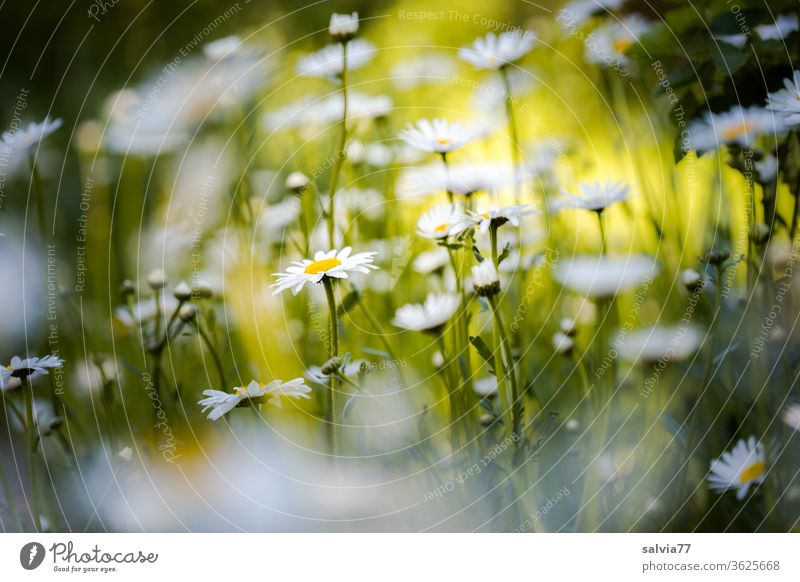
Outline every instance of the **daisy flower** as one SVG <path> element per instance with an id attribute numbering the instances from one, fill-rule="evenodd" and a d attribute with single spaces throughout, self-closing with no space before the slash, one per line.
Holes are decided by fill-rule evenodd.
<path id="1" fill-rule="evenodd" d="M 409 124 L 398 136 L 409 145 L 423 151 L 442 154 L 450 152 L 464 146 L 475 138 L 475 132 L 459 123 L 451 123 L 445 119 L 422 119 L 416 122 L 416 126 Z"/>
<path id="2" fill-rule="evenodd" d="M 320 283 L 324 277 L 346 279 L 349 272 L 369 273 L 370 269 L 379 269 L 373 262 L 376 252 L 362 252 L 351 256 L 352 247 L 346 247 L 340 250 L 332 250 L 328 252 L 318 251 L 315 255 L 313 260 L 305 259 L 301 261 L 294 261 L 292 266 L 288 267 L 286 273 L 273 273 L 279 280 L 270 286 L 274 288 L 273 296 L 287 289 L 292 288 L 293 295 L 297 295 L 306 283 Z"/>
<path id="3" fill-rule="evenodd" d="M 620 181 L 614 181 L 608 180 L 603 184 L 598 181 L 591 183 L 580 183 L 581 194 L 572 194 L 562 191 L 562 197 L 552 203 L 552 207 L 555 211 L 565 208 L 590 210 L 599 213 L 615 203 L 625 201 L 629 192 L 629 186 Z"/>
<path id="4" fill-rule="evenodd" d="M 421 252 L 413 261 L 412 266 L 415 271 L 422 274 L 427 274 L 438 271 L 446 267 L 449 263 L 450 258 L 447 249 L 438 245 L 434 250 Z"/>
<path id="5" fill-rule="evenodd" d="M 691 326 L 679 327 L 656 326 L 631 332 L 619 346 L 619 353 L 625 359 L 631 362 L 641 361 L 648 363 L 655 363 L 661 361 L 681 361 L 696 353 L 703 341 L 703 334 L 699 328 Z"/>
<path id="6" fill-rule="evenodd" d="M 497 378 L 491 375 L 475 380 L 473 387 L 474 392 L 479 396 L 484 398 L 491 397 L 498 394 L 498 387 Z"/>
<path id="7" fill-rule="evenodd" d="M 688 128 L 688 139 L 685 144 L 686 149 L 703 151 L 715 149 L 724 144 L 737 144 L 743 147 L 750 147 L 759 135 L 782 133 L 785 128 L 779 116 L 767 109 L 755 106 L 747 108 L 736 106 L 725 113 L 707 113 L 703 119 L 693 121 Z"/>
<path id="8" fill-rule="evenodd" d="M 500 283 L 499 276 L 494 264 L 488 260 L 484 260 L 471 268 L 472 278 L 472 282 L 473 288 L 478 295 L 488 297 L 495 295 L 500 291 Z"/>
<path id="9" fill-rule="evenodd" d="M 512 173 L 508 164 L 491 163 L 467 163 L 451 164 L 445 169 L 441 163 L 431 166 L 410 168 L 402 173 L 397 184 L 398 196 L 414 198 L 445 191 L 468 196 L 481 192 L 491 193 L 513 183 Z"/>
<path id="10" fill-rule="evenodd" d="M 406 304 L 398 309 L 392 322 L 397 327 L 414 331 L 438 331 L 453 315 L 460 306 L 461 300 L 458 295 L 450 293 L 430 293 L 423 304 Z"/>
<path id="11" fill-rule="evenodd" d="M 496 70 L 506 65 L 516 62 L 533 49 L 536 43 L 536 37 L 534 33 L 529 31 L 509 31 L 497 35 L 490 33 L 484 37 L 476 39 L 470 47 L 461 47 L 458 54 L 461 59 L 471 64 L 478 69 Z"/>
<path id="12" fill-rule="evenodd" d="M 332 13 L 329 25 L 329 33 L 333 39 L 342 42 L 348 41 L 355 36 L 359 29 L 359 19 L 358 12 L 352 12 L 352 14 L 344 14 Z"/>
<path id="13" fill-rule="evenodd" d="M 204 45 L 202 50 L 205 57 L 213 61 L 218 61 L 244 53 L 243 42 L 241 38 L 235 35 L 225 37 L 215 40 Z"/>
<path id="14" fill-rule="evenodd" d="M 449 57 L 439 54 L 427 54 L 418 58 L 404 59 L 392 67 L 390 71 L 390 76 L 395 87 L 402 90 L 413 89 L 428 83 L 442 83 L 451 79 L 455 70 L 454 63 Z"/>
<path id="15" fill-rule="evenodd" d="M 561 331 L 557 331 L 552 338 L 552 344 L 557 353 L 562 354 L 570 354 L 574 346 L 574 339 L 569 335 Z"/>
<path id="16" fill-rule="evenodd" d="M 342 44 L 337 43 L 326 46 L 318 51 L 303 57 L 299 60 L 297 67 L 298 74 L 302 76 L 335 78 L 342 75 L 344 63 L 344 49 Z M 366 64 L 373 58 L 376 51 L 374 45 L 364 40 L 359 39 L 348 43 L 347 48 L 347 65 L 348 71 L 356 70 Z"/>
<path id="17" fill-rule="evenodd" d="M 4 390 L 14 388 L 21 384 L 21 381 L 25 379 L 32 380 L 43 375 L 47 375 L 49 369 L 55 369 L 60 368 L 65 361 L 52 354 L 41 358 L 37 357 L 31 357 L 22 359 L 17 356 L 12 357 L 10 364 L 0 369 L 0 389 Z"/>
<path id="18" fill-rule="evenodd" d="M 483 235 L 488 231 L 490 226 L 498 227 L 508 222 L 518 228 L 520 224 L 520 218 L 535 214 L 539 214 L 539 211 L 532 208 L 536 203 L 530 203 L 528 204 L 512 205 L 500 208 L 496 206 L 492 206 L 488 208 L 478 207 L 477 211 L 468 210 L 468 215 L 465 220 L 469 226 L 478 225 L 480 231 Z"/>
<path id="19" fill-rule="evenodd" d="M 4 131 L 2 135 L 2 142 L 6 145 L 16 147 L 18 152 L 25 152 L 29 150 L 45 138 L 60 128 L 63 122 L 61 119 L 50 120 L 49 115 L 40 123 L 30 123 L 25 129 Z"/>
<path id="20" fill-rule="evenodd" d="M 710 489 L 718 493 L 737 488 L 737 500 L 743 500 L 751 485 L 758 485 L 762 483 L 767 471 L 767 463 L 765 451 L 762 443 L 758 442 L 754 436 L 750 436 L 747 441 L 740 439 L 731 452 L 724 452 L 720 458 L 712 460 L 710 464 L 710 472 L 707 478 Z"/>
<path id="21" fill-rule="evenodd" d="M 756 32 L 762 40 L 782 40 L 791 33 L 798 30 L 798 17 L 794 14 L 784 14 L 778 16 L 774 23 L 770 24 L 763 24 L 755 27 Z"/>
<path id="22" fill-rule="evenodd" d="M 634 255 L 626 257 L 590 256 L 582 256 L 578 255 L 567 261 L 560 261 L 555 268 L 554 277 L 563 285 L 576 293 L 595 298 L 606 298 L 639 286 L 646 281 L 650 280 L 657 272 L 657 266 L 654 258 L 643 255 Z"/>
<path id="23" fill-rule="evenodd" d="M 784 410 L 783 419 L 784 423 L 792 430 L 796 432 L 800 432 L 800 404 L 791 404 Z"/>
<path id="24" fill-rule="evenodd" d="M 612 67 L 616 65 L 626 65 L 631 62 L 626 53 L 650 28 L 649 22 L 637 15 L 631 15 L 621 20 L 608 23 L 595 30 L 585 41 L 586 50 L 585 57 L 587 61 L 603 66 Z"/>
<path id="25" fill-rule="evenodd" d="M 451 235 L 457 234 L 467 228 L 464 214 L 462 210 L 459 206 L 451 204 L 438 204 L 421 215 L 417 223 L 417 232 L 419 235 L 429 239 L 438 240 L 444 239 Z"/>
<path id="26" fill-rule="evenodd" d="M 784 124 L 789 128 L 794 128 L 800 125 L 800 70 L 795 70 L 792 79 L 787 78 L 783 80 L 784 88 L 768 95 L 768 103 L 767 108 L 781 117 Z"/>
<path id="27" fill-rule="evenodd" d="M 234 407 L 261 404 L 266 401 L 277 407 L 282 408 L 281 397 L 309 399 L 308 393 L 312 390 L 304 382 L 303 378 L 296 378 L 287 382 L 276 380 L 264 385 L 254 380 L 246 386 L 235 387 L 233 393 L 210 389 L 203 391 L 203 395 L 208 396 L 197 403 L 203 407 L 202 412 L 204 413 L 209 410 L 208 419 L 216 420 L 231 411 Z"/>

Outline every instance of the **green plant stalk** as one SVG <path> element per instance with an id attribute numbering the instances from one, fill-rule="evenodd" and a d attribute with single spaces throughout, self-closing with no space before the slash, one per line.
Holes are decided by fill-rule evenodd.
<path id="1" fill-rule="evenodd" d="M 454 196 L 453 192 L 449 189 L 449 166 L 447 158 L 447 152 L 441 152 L 441 157 L 443 164 L 445 172 L 446 180 L 446 192 L 449 204 L 450 203 L 451 205 L 454 201 Z"/>
<path id="2" fill-rule="evenodd" d="M 450 421 L 449 425 L 451 441 L 451 447 L 453 453 L 461 449 L 461 434 L 460 436 L 461 415 L 460 404 L 457 397 L 455 387 L 457 383 L 452 373 L 452 363 L 450 355 L 445 343 L 444 334 L 437 330 L 436 337 L 443 360 L 442 374 L 448 397 L 449 405 Z"/>
<path id="3" fill-rule="evenodd" d="M 200 325 L 198 321 L 196 326 L 199 334 L 209 350 L 215 365 L 220 380 L 220 384 L 223 388 L 226 383 L 226 378 L 223 365 L 220 357 L 212 341 L 208 334 L 201 325 Z"/>
<path id="4" fill-rule="evenodd" d="M 607 239 L 605 225 L 603 218 L 603 210 L 597 212 L 597 216 L 598 220 L 600 236 L 601 240 L 601 247 L 602 255 L 607 255 Z"/>
<path id="5" fill-rule="evenodd" d="M 519 140 L 513 105 L 513 98 L 511 90 L 510 80 L 508 74 L 507 66 L 500 66 L 500 71 L 506 96 L 505 101 L 505 105 L 507 120 L 510 143 L 510 148 L 512 167 L 512 175 L 514 190 L 515 203 L 519 204 L 521 200 L 521 192 L 520 181 L 518 176 L 519 158 Z"/>
<path id="6" fill-rule="evenodd" d="M 388 340 L 379 321 L 368 306 L 359 293 L 358 295 L 358 303 L 370 324 L 376 332 L 387 353 L 390 355 L 397 365 L 396 368 L 398 379 L 403 387 L 407 387 L 408 385 L 399 365 L 400 361 Z"/>
<path id="7" fill-rule="evenodd" d="M 0 482 L 9 512 L 19 532 L 23 533 L 23 525 L 15 504 L 12 498 L 12 490 L 9 483 L 3 466 L 0 466 Z M 6 401 L 6 396 L 5 392 L 0 392 L 1 393 L 4 406 L 10 404 L 10 399 Z"/>
<path id="8" fill-rule="evenodd" d="M 36 482 L 36 455 L 37 445 L 36 424 L 34 420 L 33 403 L 33 388 L 28 377 L 22 378 L 22 387 L 25 400 L 26 428 L 28 460 L 28 474 L 30 494 L 30 506 L 33 522 L 37 532 L 42 531 L 39 509 L 39 503 Z"/>
<path id="9" fill-rule="evenodd" d="M 347 42 L 342 42 L 343 54 L 343 63 L 341 76 L 343 100 L 343 112 L 339 142 L 335 153 L 334 164 L 331 173 L 328 195 L 329 197 L 329 205 L 327 215 L 327 225 L 330 251 L 335 248 L 334 218 L 335 206 L 334 201 L 341 169 L 343 161 L 346 155 L 345 147 L 346 143 L 347 131 L 348 93 L 347 92 Z"/>
<path id="10" fill-rule="evenodd" d="M 474 393 L 473 386 L 473 370 L 471 360 L 471 355 L 469 349 L 469 324 L 467 314 L 467 298 L 463 278 L 453 250 L 448 248 L 451 266 L 453 269 L 457 287 L 461 300 L 457 316 L 457 324 L 454 328 L 455 346 L 465 346 L 466 348 L 463 353 L 464 362 L 463 381 L 459 397 L 466 411 L 467 398 Z M 457 372 L 461 375 L 461 367 L 459 366 Z"/>
<path id="11" fill-rule="evenodd" d="M 337 404 L 338 378 L 337 374 L 330 374 L 329 379 L 330 384 L 327 396 L 326 418 L 329 446 L 334 457 L 340 449 L 338 439 L 338 427 L 340 422 L 339 411 Z M 326 294 L 330 315 L 330 328 L 329 359 L 338 357 L 339 349 L 337 309 L 331 277 L 324 276 L 322 280 Z"/>

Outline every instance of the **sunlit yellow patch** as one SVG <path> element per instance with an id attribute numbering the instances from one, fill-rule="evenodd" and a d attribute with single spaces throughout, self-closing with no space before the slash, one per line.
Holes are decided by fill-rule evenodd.
<path id="1" fill-rule="evenodd" d="M 757 462 L 744 469 L 741 473 L 739 478 L 740 484 L 744 484 L 754 480 L 758 478 L 764 474 L 765 470 L 765 464 L 762 462 Z"/>
<path id="2" fill-rule="evenodd" d="M 306 274 L 316 274 L 327 271 L 342 264 L 338 258 L 334 257 L 312 262 L 306 266 L 304 272 Z"/>
<path id="3" fill-rule="evenodd" d="M 627 38 L 619 38 L 614 41 L 613 46 L 614 51 L 618 53 L 623 53 L 627 51 L 633 44 L 633 39 Z"/>
<path id="4" fill-rule="evenodd" d="M 726 129 L 722 132 L 722 136 L 725 141 L 729 141 L 741 136 L 745 134 L 749 131 L 749 126 L 743 122 L 737 125 L 733 126 Z"/>

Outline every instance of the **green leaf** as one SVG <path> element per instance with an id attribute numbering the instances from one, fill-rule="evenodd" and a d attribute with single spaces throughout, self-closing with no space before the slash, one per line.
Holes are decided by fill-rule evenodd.
<path id="1" fill-rule="evenodd" d="M 470 336 L 469 338 L 470 342 L 479 354 L 488 364 L 493 365 L 494 361 L 494 357 L 492 352 L 485 343 L 480 336 Z"/>
<path id="2" fill-rule="evenodd" d="M 730 76 L 737 72 L 740 68 L 746 64 L 752 54 L 750 50 L 743 50 L 723 41 L 718 41 L 716 45 L 710 52 L 715 67 L 717 71 L 726 76 Z"/>
<path id="3" fill-rule="evenodd" d="M 345 314 L 356 305 L 360 298 L 360 293 L 354 289 L 349 292 L 342 300 L 337 310 L 337 315 L 341 316 Z"/>
<path id="4" fill-rule="evenodd" d="M 498 258 L 498 265 L 502 263 L 509 255 L 511 250 L 511 246 L 508 242 L 505 247 L 503 249 Z"/>
<path id="5" fill-rule="evenodd" d="M 472 248 L 473 255 L 475 256 L 476 260 L 480 263 L 484 261 L 485 260 L 484 258 L 477 247 L 477 246 L 473 245 Z"/>

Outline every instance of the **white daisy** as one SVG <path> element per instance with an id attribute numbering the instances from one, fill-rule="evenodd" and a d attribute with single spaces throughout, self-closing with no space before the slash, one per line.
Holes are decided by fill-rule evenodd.
<path id="1" fill-rule="evenodd" d="M 574 347 L 574 339 L 562 331 L 557 331 L 552 338 L 552 344 L 557 353 L 564 354 L 569 354 Z"/>
<path id="2" fill-rule="evenodd" d="M 213 61 L 219 61 L 223 59 L 235 56 L 243 51 L 242 39 L 234 34 L 233 35 L 218 39 L 208 43 L 203 46 L 203 54 L 209 59 Z"/>
<path id="3" fill-rule="evenodd" d="M 440 83 L 451 80 L 455 69 L 453 60 L 445 55 L 435 54 L 426 54 L 418 58 L 404 59 L 391 68 L 390 75 L 394 86 L 402 90 L 413 89 L 427 83 Z"/>
<path id="4" fill-rule="evenodd" d="M 783 80 L 784 88 L 768 95 L 768 103 L 767 108 L 781 117 L 784 124 L 791 129 L 800 126 L 800 70 L 795 70 L 792 79 L 787 78 Z"/>
<path id="5" fill-rule="evenodd" d="M 562 197 L 551 204 L 552 210 L 559 210 L 564 208 L 583 209 L 597 212 L 601 212 L 614 203 L 625 201 L 628 197 L 629 187 L 621 181 L 615 181 L 608 180 L 604 184 L 597 181 L 593 183 L 580 183 L 581 194 L 572 194 L 562 191 Z"/>
<path id="6" fill-rule="evenodd" d="M 304 382 L 304 378 L 296 378 L 286 382 L 275 380 L 265 385 L 253 380 L 246 386 L 236 387 L 232 393 L 211 389 L 203 391 L 203 395 L 208 396 L 197 403 L 203 407 L 202 412 L 204 413 L 210 409 L 208 419 L 217 420 L 238 406 L 261 404 L 266 401 L 277 407 L 282 408 L 281 397 L 309 399 L 308 393 L 312 390 Z"/>
<path id="7" fill-rule="evenodd" d="M 800 404 L 791 404 L 784 410 L 783 419 L 784 423 L 792 430 L 796 432 L 800 432 Z"/>
<path id="8" fill-rule="evenodd" d="M 518 228 L 520 224 L 520 218 L 531 215 L 541 213 L 532 207 L 537 203 L 528 203 L 530 204 L 511 205 L 500 208 L 496 206 L 492 206 L 488 208 L 478 207 L 477 211 L 467 210 L 468 215 L 466 221 L 469 226 L 478 225 L 480 232 L 485 234 L 492 225 L 499 227 L 508 222 Z"/>
<path id="9" fill-rule="evenodd" d="M 470 47 L 462 47 L 459 51 L 459 57 L 468 62 L 478 69 L 496 70 L 503 66 L 516 62 L 531 50 L 536 45 L 536 37 L 534 33 L 529 31 L 508 31 L 497 35 L 490 33 L 484 37 L 476 39 Z"/>
<path id="10" fill-rule="evenodd" d="M 63 122 L 60 118 L 51 121 L 48 116 L 40 123 L 30 123 L 25 129 L 9 130 L 2 133 L 2 141 L 5 145 L 13 147 L 16 153 L 23 153 L 28 151 L 45 138 L 60 128 Z"/>
<path id="11" fill-rule="evenodd" d="M 693 121 L 688 128 L 688 138 L 685 145 L 688 149 L 700 151 L 713 150 L 724 144 L 737 144 L 744 147 L 750 147 L 759 135 L 778 134 L 783 133 L 785 129 L 780 116 L 767 109 L 755 106 L 747 108 L 736 106 L 729 111 L 722 113 L 707 113 L 703 119 Z"/>
<path id="12" fill-rule="evenodd" d="M 654 258 L 643 255 L 634 255 L 626 257 L 592 256 L 582 256 L 578 255 L 567 261 L 560 261 L 555 268 L 554 277 L 564 286 L 580 294 L 596 298 L 605 298 L 636 287 L 649 280 L 655 275 L 658 269 Z"/>
<path id="13" fill-rule="evenodd" d="M 472 284 L 473 288 L 478 295 L 485 296 L 491 296 L 497 294 L 500 289 L 500 283 L 499 276 L 494 264 L 489 260 L 484 260 L 472 267 L 471 271 L 472 275 Z"/>
<path id="14" fill-rule="evenodd" d="M 564 28 L 580 26 L 593 15 L 619 8 L 626 0 L 574 0 L 569 3 L 561 10 L 556 18 Z"/>
<path id="15" fill-rule="evenodd" d="M 476 394 L 484 398 L 493 396 L 498 393 L 498 387 L 497 378 L 491 375 L 476 380 L 473 384 L 473 389 Z"/>
<path id="16" fill-rule="evenodd" d="M 754 163 L 754 165 L 759 175 L 759 182 L 766 183 L 772 182 L 776 178 L 778 171 L 778 160 L 773 154 L 767 154 L 760 160 Z"/>
<path id="17" fill-rule="evenodd" d="M 444 239 L 449 236 L 460 233 L 467 228 L 464 214 L 462 209 L 458 205 L 450 204 L 438 204 L 433 207 L 421 215 L 417 223 L 417 233 L 426 238 L 435 240 Z"/>
<path id="18" fill-rule="evenodd" d="M 351 40 L 359 30 L 359 19 L 358 12 L 352 12 L 352 14 L 344 14 L 332 13 L 329 25 L 329 34 L 336 40 L 341 42 Z"/>
<path id="19" fill-rule="evenodd" d="M 398 309 L 392 322 L 396 326 L 404 329 L 416 331 L 438 330 L 449 320 L 460 306 L 461 300 L 458 295 L 450 293 L 430 293 L 423 304 L 406 304 Z"/>
<path id="20" fill-rule="evenodd" d="M 12 357 L 10 364 L 4 367 L 0 367 L 0 389 L 5 390 L 14 388 L 20 386 L 22 380 L 26 379 L 30 381 L 43 375 L 47 375 L 49 369 L 56 369 L 63 366 L 64 361 L 53 354 L 41 358 L 37 357 L 31 357 L 22 359 L 17 356 Z"/>
<path id="21" fill-rule="evenodd" d="M 448 265 L 450 258 L 448 251 L 444 247 L 438 246 L 433 250 L 425 251 L 416 256 L 412 264 L 413 269 L 418 273 L 427 274 L 443 269 Z"/>
<path id="22" fill-rule="evenodd" d="M 737 488 L 737 500 L 743 500 L 751 485 L 758 485 L 762 483 L 766 475 L 767 469 L 767 461 L 765 451 L 762 443 L 758 442 L 754 436 L 750 436 L 747 441 L 740 439 L 731 452 L 725 451 L 720 458 L 712 460 L 710 464 L 710 472 L 707 478 L 710 489 L 718 493 Z"/>
<path id="23" fill-rule="evenodd" d="M 346 247 L 340 250 L 332 250 L 328 252 L 317 251 L 313 260 L 305 259 L 301 261 L 294 261 L 292 266 L 288 267 L 286 273 L 273 273 L 279 280 L 270 286 L 274 288 L 273 296 L 287 289 L 292 288 L 293 295 L 297 295 L 306 283 L 320 283 L 324 277 L 341 279 L 348 278 L 348 272 L 369 273 L 370 269 L 376 270 L 380 267 L 373 264 L 375 252 L 363 252 L 350 256 L 351 247 Z"/>
<path id="24" fill-rule="evenodd" d="M 452 123 L 445 119 L 422 119 L 416 122 L 416 126 L 409 124 L 406 129 L 399 133 L 399 137 L 407 144 L 423 151 L 442 154 L 447 153 L 462 147 L 474 139 L 476 135 L 473 130 L 457 122 Z"/>
<path id="25" fill-rule="evenodd" d="M 467 163 L 451 164 L 445 169 L 441 163 L 431 166 L 410 168 L 401 174 L 397 187 L 399 197 L 409 197 L 413 198 L 445 191 L 468 196 L 481 192 L 492 193 L 513 183 L 510 167 L 506 163 Z"/>
<path id="26" fill-rule="evenodd" d="M 633 14 L 619 21 L 609 22 L 596 29 L 585 41 L 585 57 L 587 61 L 603 66 L 612 67 L 618 65 L 626 65 L 631 62 L 625 53 L 637 42 L 640 37 L 650 29 L 650 24 L 639 15 Z"/>
<path id="27" fill-rule="evenodd" d="M 633 331 L 626 336 L 624 340 L 619 346 L 619 354 L 628 361 L 633 362 L 641 361 L 647 363 L 655 363 L 661 361 L 682 361 L 697 352 L 703 342 L 703 332 L 698 328 L 693 326 L 679 327 L 656 326 Z"/>
<path id="28" fill-rule="evenodd" d="M 298 75 L 313 77 L 340 77 L 343 71 L 344 55 L 344 49 L 342 44 L 336 43 L 324 47 L 318 51 L 300 58 L 297 67 Z M 358 39 L 347 43 L 347 67 L 348 71 L 356 70 L 370 61 L 374 56 L 376 52 L 374 45 L 364 40 Z"/>

